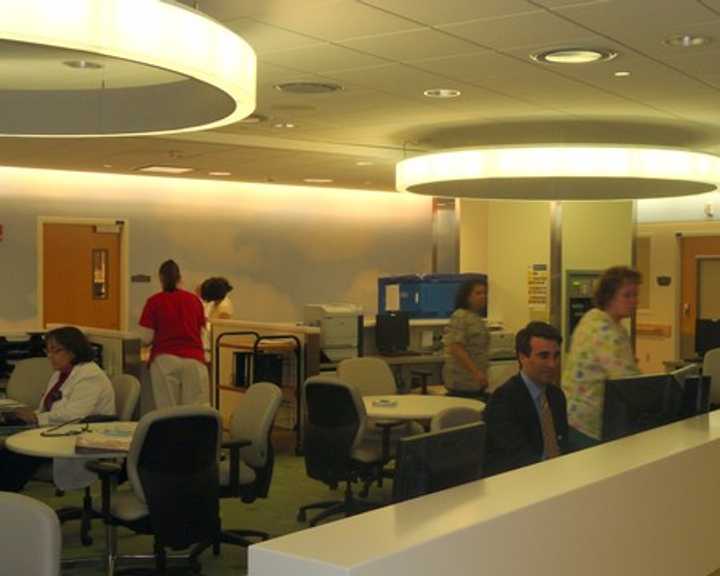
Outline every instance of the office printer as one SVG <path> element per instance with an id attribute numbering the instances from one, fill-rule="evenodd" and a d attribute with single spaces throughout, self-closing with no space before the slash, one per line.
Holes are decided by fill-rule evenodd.
<path id="1" fill-rule="evenodd" d="M 353 304 L 343 303 L 334 303 L 332 304 L 309 304 L 304 306 L 304 324 L 320 327 L 320 346 L 322 354 L 328 362 L 335 363 L 347 358 L 355 357 L 361 354 L 362 350 L 363 319 L 362 308 Z"/>
<path id="2" fill-rule="evenodd" d="M 489 330 L 490 338 L 489 343 L 488 358 L 492 360 L 516 359 L 515 340 L 515 333 L 505 330 L 500 326 L 489 324 Z"/>

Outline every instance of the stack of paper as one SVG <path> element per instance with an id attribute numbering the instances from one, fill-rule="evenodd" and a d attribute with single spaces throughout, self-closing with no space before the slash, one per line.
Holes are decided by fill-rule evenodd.
<path id="1" fill-rule="evenodd" d="M 134 431 L 134 426 L 122 425 L 115 425 L 93 430 L 82 434 L 77 437 L 75 449 L 76 453 L 128 453 Z"/>

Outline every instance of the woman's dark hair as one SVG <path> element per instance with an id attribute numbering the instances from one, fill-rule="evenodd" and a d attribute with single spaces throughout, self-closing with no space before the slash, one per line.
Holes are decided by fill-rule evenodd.
<path id="1" fill-rule="evenodd" d="M 201 285 L 200 294 L 203 301 L 210 302 L 221 302 L 233 288 L 226 278 L 222 277 L 212 277 L 205 280 Z"/>
<path id="2" fill-rule="evenodd" d="M 626 284 L 640 284 L 642 281 L 642 275 L 635 270 L 624 266 L 618 266 L 607 269 L 600 278 L 596 287 L 594 295 L 594 302 L 597 307 L 604 310 L 609 304 L 615 296 L 618 291 Z"/>
<path id="3" fill-rule="evenodd" d="M 468 300 L 470 295 L 477 285 L 484 286 L 487 290 L 487 280 L 481 277 L 477 277 L 466 281 L 459 287 L 455 297 L 454 309 L 468 309 Z"/>
<path id="4" fill-rule="evenodd" d="M 181 276 L 179 267 L 174 260 L 167 260 L 162 263 L 159 269 L 159 274 L 162 286 L 164 292 L 171 292 L 176 290 Z"/>
<path id="5" fill-rule="evenodd" d="M 54 329 L 46 333 L 45 338 L 46 343 L 51 340 L 67 351 L 72 354 L 73 358 L 71 362 L 74 365 L 89 362 L 95 360 L 95 353 L 89 341 L 83 332 L 77 328 L 72 326 L 66 326 Z"/>
<path id="6" fill-rule="evenodd" d="M 554 327 L 548 323 L 537 321 L 532 321 L 524 328 L 519 331 L 516 336 L 516 352 L 518 356 L 521 354 L 526 357 L 531 356 L 532 352 L 531 340 L 533 337 L 548 340 L 554 341 L 560 346 L 562 343 L 562 338 L 560 332 Z"/>

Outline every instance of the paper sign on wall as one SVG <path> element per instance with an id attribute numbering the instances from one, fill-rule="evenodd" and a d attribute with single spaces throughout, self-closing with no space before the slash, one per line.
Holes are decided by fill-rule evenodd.
<path id="1" fill-rule="evenodd" d="M 549 277 L 547 265 L 543 264 L 536 264 L 529 267 L 528 272 L 528 304 L 531 309 L 547 309 L 549 298 Z"/>

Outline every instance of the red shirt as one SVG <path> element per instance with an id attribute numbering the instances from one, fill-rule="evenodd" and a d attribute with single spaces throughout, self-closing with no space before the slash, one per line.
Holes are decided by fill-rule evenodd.
<path id="1" fill-rule="evenodd" d="M 201 337 L 201 333 L 205 323 L 205 317 L 203 307 L 199 298 L 193 294 L 184 290 L 177 289 L 171 292 L 161 292 L 154 295 L 147 300 L 141 316 L 139 324 L 154 331 L 150 362 L 158 355 L 165 354 L 194 359 L 204 363 L 204 353 Z"/>

